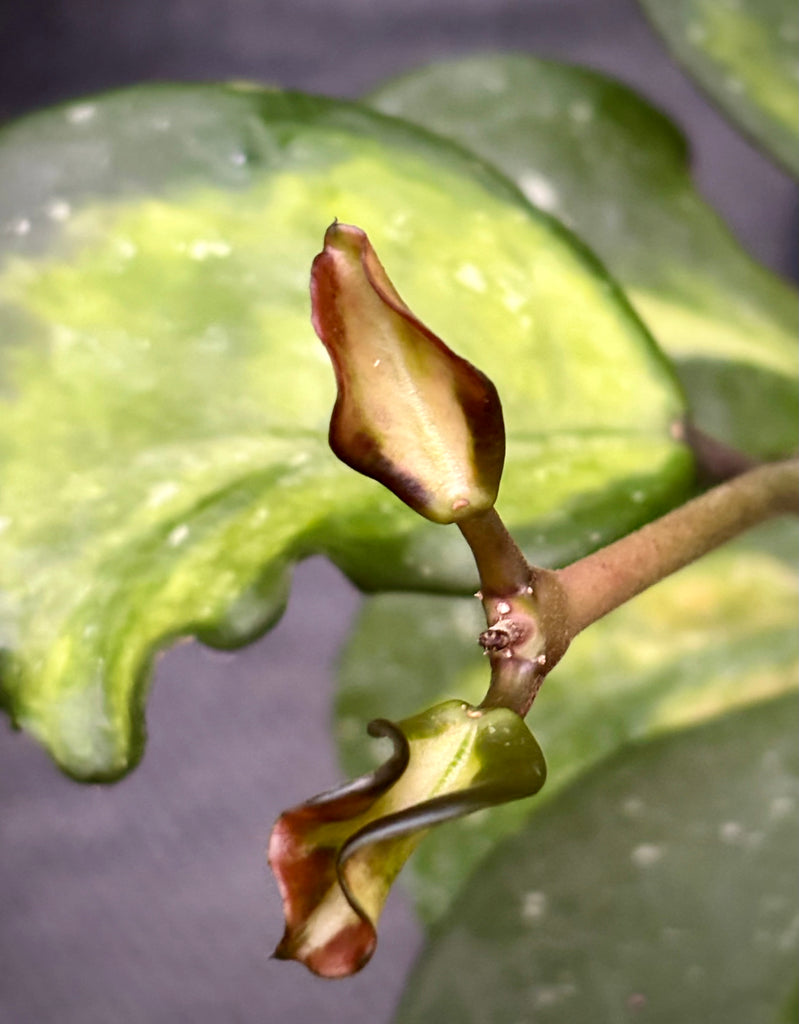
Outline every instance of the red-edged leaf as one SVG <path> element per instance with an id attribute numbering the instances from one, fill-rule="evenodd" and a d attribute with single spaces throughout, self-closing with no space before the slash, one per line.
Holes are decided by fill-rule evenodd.
<path id="1" fill-rule="evenodd" d="M 542 752 L 520 717 L 505 708 L 476 709 L 460 701 L 449 701 L 396 725 L 380 719 L 369 726 L 371 735 L 389 737 L 395 746 L 393 756 L 375 772 L 287 811 L 276 822 L 269 844 L 269 860 L 283 898 L 286 929 L 274 955 L 283 959 L 297 959 L 318 975 L 333 978 L 351 975 L 367 964 L 376 946 L 376 924 L 393 880 L 427 829 L 438 823 L 493 805 L 534 794 L 543 784 L 546 772 Z"/>
<path id="2" fill-rule="evenodd" d="M 450 523 L 494 506 L 504 462 L 505 439 L 501 405 L 494 385 L 476 368 L 456 354 L 409 310 L 388 278 L 363 230 L 335 222 L 327 231 L 323 250 L 314 261 L 311 279 L 313 323 L 333 362 L 339 392 L 330 424 L 330 444 L 336 455 L 350 467 L 382 483 L 416 511 L 435 522 Z"/>

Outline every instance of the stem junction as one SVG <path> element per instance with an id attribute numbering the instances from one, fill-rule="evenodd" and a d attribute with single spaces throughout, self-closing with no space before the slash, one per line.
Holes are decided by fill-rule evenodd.
<path id="1" fill-rule="evenodd" d="M 474 555 L 480 578 L 480 592 L 488 627 L 479 640 L 491 662 L 491 682 L 481 707 L 503 706 L 526 716 L 546 675 L 555 666 L 578 633 L 637 594 L 739 534 L 772 517 L 799 512 L 799 460 L 765 464 L 743 471 L 628 535 L 557 571 L 530 566 L 493 508 L 462 521 L 458 524 Z"/>

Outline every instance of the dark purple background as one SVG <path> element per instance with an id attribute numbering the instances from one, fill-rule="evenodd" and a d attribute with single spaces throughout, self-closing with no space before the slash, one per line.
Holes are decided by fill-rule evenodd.
<path id="1" fill-rule="evenodd" d="M 420 933 L 401 891 L 393 894 L 383 921 L 378 951 L 367 972 L 349 981 L 330 983 L 313 978 L 298 966 L 267 959 L 282 927 L 278 897 L 262 856 L 270 825 L 282 808 L 330 785 L 340 777 L 329 729 L 333 682 L 332 663 L 359 600 L 352 587 L 321 560 L 313 560 L 299 568 L 289 611 L 275 632 L 236 656 L 214 654 L 189 643 L 170 652 L 159 663 L 149 708 L 150 739 L 142 766 L 114 788 L 80 787 L 61 777 L 33 741 L 0 728 L 0 1024 L 268 1024 L 272 1022 L 382 1024 L 390 1019 L 407 970 L 420 947 Z M 636 86 L 673 115 L 693 139 L 698 179 L 704 191 L 757 256 L 782 271 L 789 271 L 797 235 L 794 185 L 736 134 L 673 64 L 630 0 L 206 0 L 0 0 L 0 119 L 100 89 L 144 80 L 249 79 L 342 96 L 357 96 L 387 76 L 441 57 L 500 48 L 578 61 L 610 72 Z M 305 622 L 314 621 L 317 640 L 309 647 Z"/>

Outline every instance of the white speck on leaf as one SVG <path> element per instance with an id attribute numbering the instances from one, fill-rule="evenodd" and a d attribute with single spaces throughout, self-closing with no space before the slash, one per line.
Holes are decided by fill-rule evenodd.
<path id="1" fill-rule="evenodd" d="M 459 267 L 455 273 L 456 280 L 471 290 L 480 293 L 485 293 L 487 289 L 486 280 L 481 270 L 473 264 L 469 263 L 464 263 Z"/>
<path id="2" fill-rule="evenodd" d="M 794 808 L 794 800 L 789 796 L 784 795 L 773 798 L 770 804 L 770 816 L 774 819 L 781 819 L 790 815 Z"/>
<path id="3" fill-rule="evenodd" d="M 122 258 L 127 259 L 133 258 L 138 252 L 138 247 L 132 240 L 122 237 L 117 240 L 116 245 L 117 251 Z"/>
<path id="4" fill-rule="evenodd" d="M 687 28 L 687 37 L 692 44 L 697 45 L 704 43 L 707 38 L 707 31 L 704 25 L 697 22 L 689 24 Z"/>
<path id="5" fill-rule="evenodd" d="M 534 173 L 529 173 L 521 176 L 519 180 L 519 185 L 526 196 L 535 205 L 546 211 L 550 212 L 557 208 L 559 201 L 559 196 L 556 189 L 546 178 Z"/>
<path id="6" fill-rule="evenodd" d="M 573 121 L 577 123 L 582 124 L 589 122 L 593 118 L 594 112 L 593 106 L 587 101 L 583 100 L 578 100 L 569 105 L 569 113 Z"/>
<path id="7" fill-rule="evenodd" d="M 231 247 L 228 243 L 218 240 L 197 239 L 190 244 L 188 251 L 191 258 L 197 260 L 202 261 L 210 257 L 224 258 L 230 255 Z"/>
<path id="8" fill-rule="evenodd" d="M 89 122 L 95 117 L 97 110 L 93 104 L 77 104 L 69 107 L 66 111 L 66 119 L 73 124 L 83 124 Z"/>
<path id="9" fill-rule="evenodd" d="M 175 527 L 169 534 L 167 539 L 170 546 L 177 547 L 181 545 L 188 538 L 190 531 L 188 525 L 184 523 Z"/>
<path id="10" fill-rule="evenodd" d="M 644 809 L 645 805 L 643 800 L 640 797 L 632 796 L 624 800 L 621 807 L 622 813 L 629 817 L 638 817 Z"/>
<path id="11" fill-rule="evenodd" d="M 31 227 L 31 223 L 29 219 L 25 217 L 18 217 L 11 221 L 8 226 L 8 230 L 13 234 L 21 237 L 29 234 Z"/>
<path id="12" fill-rule="evenodd" d="M 518 313 L 528 302 L 529 296 L 521 292 L 506 285 L 502 289 L 501 297 L 503 304 L 508 311 L 514 314 Z"/>
<path id="13" fill-rule="evenodd" d="M 161 506 L 175 496 L 179 491 L 179 487 L 177 483 L 173 481 L 164 481 L 154 486 L 150 491 L 147 498 L 147 504 L 153 508 Z"/>
<path id="14" fill-rule="evenodd" d="M 505 75 L 499 69 L 491 69 L 483 72 L 480 83 L 482 89 L 489 93 L 498 94 L 504 91 L 507 86 Z"/>
<path id="15" fill-rule="evenodd" d="M 631 861 L 636 867 L 645 868 L 650 866 L 660 861 L 663 855 L 663 850 L 658 844 L 644 843 L 634 848 L 631 854 Z"/>
<path id="16" fill-rule="evenodd" d="M 524 921 L 535 921 L 541 919 L 546 913 L 548 900 L 545 893 L 540 891 L 531 891 L 523 895 L 522 901 L 521 916 Z"/>
<path id="17" fill-rule="evenodd" d="M 742 841 L 744 834 L 744 830 L 742 826 L 739 822 L 729 821 L 724 823 L 720 826 L 718 831 L 719 837 L 722 841 L 731 844 L 738 844 Z"/>
<path id="18" fill-rule="evenodd" d="M 71 206 L 67 201 L 59 198 L 54 198 L 47 204 L 46 211 L 49 218 L 54 221 L 59 222 L 63 222 L 67 220 L 71 213 Z"/>

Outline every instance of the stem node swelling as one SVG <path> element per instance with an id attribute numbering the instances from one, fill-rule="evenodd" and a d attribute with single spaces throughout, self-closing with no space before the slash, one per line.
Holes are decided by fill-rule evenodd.
<path id="1" fill-rule="evenodd" d="M 492 663 L 491 683 L 481 707 L 505 706 L 525 716 L 547 674 L 553 669 L 579 632 L 645 589 L 746 530 L 772 517 L 799 512 L 799 461 L 793 460 L 750 468 L 626 536 L 556 572 L 529 565 L 493 508 L 459 524 L 477 562 L 488 629 L 481 634 L 480 642 Z"/>

